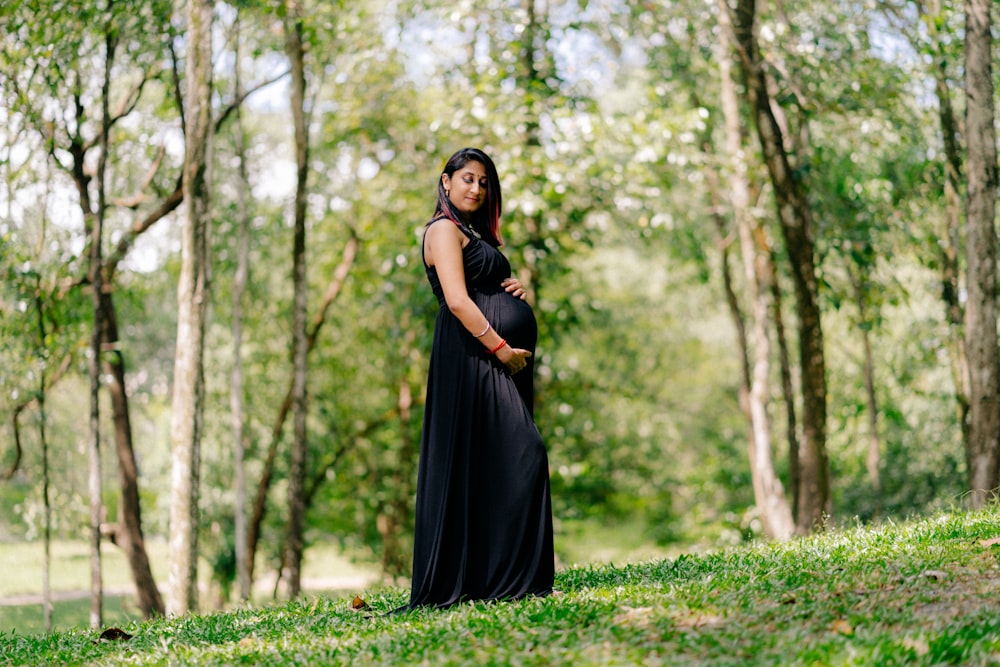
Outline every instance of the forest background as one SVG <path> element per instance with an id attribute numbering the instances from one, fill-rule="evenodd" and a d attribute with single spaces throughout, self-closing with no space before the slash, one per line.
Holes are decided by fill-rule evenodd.
<path id="1" fill-rule="evenodd" d="M 539 321 L 536 420 L 549 448 L 558 556 L 567 564 L 587 557 L 568 548 L 580 531 L 677 550 L 706 549 L 761 537 L 787 537 L 827 526 L 922 513 L 968 500 L 980 506 L 996 483 L 996 445 L 984 486 L 977 481 L 966 342 L 986 339 L 996 383 L 995 310 L 992 338 L 964 329 L 966 296 L 981 288 L 995 301 L 995 284 L 965 271 L 974 149 L 985 145 L 969 128 L 967 15 L 949 3 L 889 1 L 776 3 L 609 0 L 270 2 L 13 0 L 2 7 L 0 253 L 0 473 L 0 535 L 6 540 L 90 539 L 98 588 L 101 538 L 126 550 L 144 613 L 198 608 L 190 571 L 152 582 L 144 541 L 157 537 L 208 565 L 224 596 L 248 597 L 250 577 L 278 571 L 294 596 L 310 544 L 332 541 L 397 581 L 408 572 L 422 399 L 436 303 L 424 278 L 419 240 L 445 159 L 463 145 L 482 146 L 497 162 L 503 183 L 505 251 L 528 290 Z M 985 59 L 992 106 L 992 50 Z"/>

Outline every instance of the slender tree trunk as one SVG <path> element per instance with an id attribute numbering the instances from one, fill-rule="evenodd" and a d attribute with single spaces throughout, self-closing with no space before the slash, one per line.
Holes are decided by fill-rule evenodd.
<path id="1" fill-rule="evenodd" d="M 1000 364 L 997 345 L 997 267 L 997 236 L 995 226 L 997 187 L 997 159 L 994 93 L 992 74 L 991 0 L 965 0 L 966 22 L 965 63 L 967 100 L 966 127 L 968 157 L 967 168 L 967 268 L 966 344 L 970 373 L 969 435 L 966 454 L 968 467 L 971 505 L 980 509 L 991 499 L 997 488 L 1000 471 Z"/>
<path id="2" fill-rule="evenodd" d="M 829 467 L 825 445 L 826 395 L 825 361 L 818 295 L 818 283 L 815 273 L 815 252 L 811 234 L 811 213 L 800 183 L 792 172 L 781 131 L 771 107 L 771 101 L 754 31 L 755 0 L 739 0 L 733 24 L 750 108 L 774 191 L 779 219 L 789 257 L 797 307 L 803 408 L 802 443 L 800 449 L 800 491 L 796 516 L 796 532 L 805 534 L 825 526 L 830 497 Z"/>
<path id="3" fill-rule="evenodd" d="M 106 210 L 106 170 L 109 146 L 111 121 L 110 102 L 110 86 L 117 40 L 110 23 L 105 30 L 105 53 L 101 100 L 102 112 L 100 147 L 96 172 L 98 201 L 96 213 L 93 217 L 90 253 L 90 277 L 92 292 L 93 328 L 91 346 L 90 372 L 91 393 L 90 424 L 91 438 L 89 476 L 89 488 L 91 507 L 91 595 L 90 626 L 98 629 L 103 623 L 103 584 L 101 568 L 101 527 L 103 515 L 101 479 L 100 426 L 100 407 L 99 402 L 103 331 L 104 327 L 102 302 L 104 289 L 103 282 L 103 229 Z M 85 207 L 85 218 L 91 209 L 89 197 L 85 192 L 80 201 Z M 88 179 L 84 176 L 77 176 L 78 187 L 86 192 Z M 84 174 L 82 153 L 74 161 L 74 165 Z M 107 9 L 110 15 L 115 0 L 108 0 Z M 80 99 L 77 98 L 78 119 L 82 108 Z"/>
<path id="4" fill-rule="evenodd" d="M 88 491 L 90 498 L 91 602 L 89 619 L 91 628 L 99 628 L 103 623 L 102 603 L 103 593 L 101 558 L 101 530 L 102 516 L 99 389 L 100 385 L 101 333 L 102 324 L 101 320 L 100 293 L 102 289 L 101 244 L 103 222 L 98 215 L 93 225 L 90 260 L 91 266 L 93 330 L 90 352 L 90 433 Z"/>
<path id="5" fill-rule="evenodd" d="M 271 432 L 271 438 L 264 464 L 264 469 L 257 487 L 252 516 L 248 527 L 247 550 L 247 562 L 252 582 L 256 550 L 263 521 L 267 508 L 267 497 L 270 487 L 284 423 L 292 407 L 294 388 L 293 378 L 279 411 Z M 360 243 L 353 231 L 351 237 L 345 247 L 342 259 L 335 270 L 316 316 L 312 324 L 307 341 L 307 350 L 312 350 L 331 306 L 339 294 L 356 257 Z"/>
<path id="6" fill-rule="evenodd" d="M 867 400 L 868 428 L 868 444 L 865 463 L 876 504 L 875 511 L 880 513 L 882 488 L 880 471 L 881 465 L 881 448 L 878 427 L 878 416 L 879 412 L 874 373 L 874 360 L 870 333 L 871 323 L 869 319 L 864 287 L 856 271 L 849 264 L 847 269 L 853 289 L 858 310 L 864 357 L 864 381 Z"/>
<path id="7" fill-rule="evenodd" d="M 770 329 L 769 250 L 762 230 L 753 220 L 750 210 L 750 190 L 744 163 L 740 157 L 743 153 L 743 133 L 740 120 L 736 83 L 732 74 L 733 49 L 730 39 L 732 32 L 725 0 L 720 0 L 720 19 L 724 28 L 720 31 L 719 58 L 721 89 L 721 104 L 725 120 L 727 161 L 731 165 L 727 180 L 743 258 L 745 277 L 752 306 L 751 327 L 744 345 L 746 358 L 746 413 L 750 424 L 749 459 L 755 499 L 765 535 L 778 539 L 787 539 L 795 532 L 792 516 L 783 488 L 774 466 L 771 419 L 769 414 L 771 353 Z"/>
<path id="8" fill-rule="evenodd" d="M 247 495 L 244 460 L 245 453 L 242 346 L 243 326 L 242 315 L 243 297 L 249 276 L 249 248 L 250 220 L 245 197 L 237 197 L 237 212 L 239 228 L 237 244 L 237 265 L 233 287 L 233 320 L 232 325 L 234 362 L 231 374 L 230 400 L 233 436 L 234 485 L 235 489 L 234 518 L 236 565 L 240 601 L 249 601 L 251 594 L 250 567 L 247 561 Z M 235 127 L 239 179 L 245 192 L 250 192 L 246 161 L 246 139 L 242 124 L 241 111 L 237 107 Z M 235 71 L 237 100 L 241 98 L 242 90 L 240 59 L 240 35 L 237 23 L 236 42 L 236 62 Z"/>
<path id="9" fill-rule="evenodd" d="M 412 495 L 411 489 L 414 467 L 414 455 L 420 447 L 413 442 L 411 422 L 412 418 L 413 395 L 409 379 L 410 371 L 409 355 L 404 353 L 399 360 L 398 368 L 401 376 L 398 381 L 397 406 L 400 437 L 397 462 L 392 468 L 392 491 L 380 511 L 378 527 L 382 540 L 382 570 L 385 577 L 393 578 L 403 575 L 407 570 L 409 555 L 402 545 L 400 537 L 408 518 Z M 400 349 L 406 351 L 412 350 L 415 338 L 409 311 L 403 313 L 399 324 L 404 333 L 404 341 Z"/>
<path id="10" fill-rule="evenodd" d="M 118 458 L 119 477 L 122 495 L 119 510 L 119 525 L 113 532 L 114 542 L 125 549 L 136 586 L 139 606 L 146 618 L 164 611 L 163 603 L 152 575 L 142 533 L 137 474 L 125 385 L 125 372 L 124 359 L 118 348 L 117 320 L 113 300 L 113 290 L 104 286 L 113 284 L 116 265 L 121 256 L 113 255 L 105 262 L 102 251 L 98 249 L 100 257 L 98 283 L 91 285 L 95 290 L 93 297 L 98 313 L 95 323 L 100 339 L 98 361 L 110 378 L 109 387 Z M 70 152 L 73 157 L 73 175 L 80 198 L 80 204 L 85 219 L 91 226 L 95 218 L 100 220 L 102 228 L 106 209 L 106 187 L 103 176 L 104 166 L 99 162 L 96 213 L 90 198 L 89 185 L 91 180 L 86 169 L 86 151 L 83 140 L 78 137 L 72 143 Z M 112 63 L 116 42 L 113 36 L 109 36 L 107 47 L 109 56 L 105 74 L 105 91 L 109 89 Z M 108 149 L 108 134 L 111 120 L 106 91 L 103 113 L 107 123 L 100 146 L 103 155 Z M 90 231 L 92 244 L 100 242 L 92 225 Z M 83 113 L 81 102 L 77 100 L 78 117 Z M 166 203 L 162 215 L 166 214 L 172 207 Z M 97 513 L 103 523 L 103 509 Z"/>
<path id="11" fill-rule="evenodd" d="M 101 298 L 102 315 L 103 365 L 106 375 L 110 378 L 109 387 L 117 455 L 119 483 L 121 493 L 118 522 L 114 537 L 115 543 L 125 552 L 136 588 L 137 603 L 145 618 L 165 614 L 164 603 L 153 576 L 142 529 L 141 508 L 138 480 L 138 471 L 132 438 L 129 406 L 125 380 L 125 361 L 118 344 L 119 338 L 116 312 L 111 292 L 105 292 Z"/>
<path id="12" fill-rule="evenodd" d="M 522 0 L 527 17 L 520 52 L 521 69 L 519 86 L 521 90 L 534 91 L 528 96 L 524 135 L 525 154 L 533 161 L 545 159 L 541 150 L 540 123 L 541 107 L 544 97 L 539 95 L 537 91 L 548 90 L 548 84 L 540 73 L 537 58 L 539 53 L 544 52 L 543 26 L 536 5 L 536 0 Z M 525 286 L 529 287 L 526 298 L 530 305 L 536 306 L 542 287 L 539 260 L 546 252 L 541 223 L 542 211 L 521 208 L 525 211 L 524 218 L 525 234 L 522 266 L 517 276 Z M 529 196 L 538 196 L 540 189 L 539 184 L 542 173 L 541 168 L 526 176 L 525 187 Z"/>
<path id="13" fill-rule="evenodd" d="M 777 345 L 785 419 L 785 436 L 787 441 L 789 461 L 789 491 L 791 498 L 791 506 L 794 518 L 800 492 L 799 438 L 794 386 L 792 379 L 792 367 L 783 314 L 782 295 L 776 271 L 775 253 L 771 247 L 768 259 L 770 275 L 768 283 L 771 289 L 772 314 Z"/>
<path id="14" fill-rule="evenodd" d="M 961 224 L 961 152 L 958 141 L 959 133 L 947 81 L 946 65 L 942 60 L 935 71 L 936 90 L 939 102 L 939 116 L 944 146 L 945 164 L 944 194 L 945 200 L 945 212 L 941 230 L 938 236 L 940 250 L 942 293 L 949 333 L 948 337 L 949 357 L 951 361 L 952 376 L 956 394 L 956 416 L 963 435 L 963 443 L 968 444 L 969 386 L 970 379 L 963 332 L 964 310 L 960 297 L 960 276 L 959 259 L 961 252 L 960 230 Z"/>
<path id="15" fill-rule="evenodd" d="M 203 346 L 208 293 L 208 239 L 210 188 L 209 170 L 211 159 L 212 20 L 213 4 L 210 0 L 188 0 L 186 13 L 188 42 L 186 85 L 184 188 L 185 218 L 182 231 L 182 262 L 178 285 L 178 326 L 175 358 L 171 429 L 172 463 L 170 518 L 170 576 L 167 612 L 171 615 L 182 615 L 198 608 L 197 568 L 199 514 L 200 444 L 203 409 Z"/>
<path id="16" fill-rule="evenodd" d="M 961 191 L 962 156 L 960 144 L 961 131 L 952 100 L 948 71 L 949 56 L 944 54 L 944 48 L 940 48 L 932 64 L 938 108 L 938 118 L 943 146 L 943 164 L 945 177 L 942 183 L 945 209 L 937 230 L 936 247 L 939 252 L 941 294 L 948 331 L 947 346 L 955 395 L 955 418 L 961 429 L 963 448 L 968 448 L 969 388 L 969 371 L 964 338 L 964 306 L 960 296 L 962 291 L 960 262 L 962 254 L 961 227 L 962 204 Z M 936 44 L 945 44 L 946 12 L 950 14 L 954 11 L 950 4 L 944 8 L 939 0 L 921 0 L 915 3 L 920 16 L 920 26 L 927 30 L 929 39 Z M 914 36 L 910 39 L 916 44 L 920 38 Z"/>
<path id="17" fill-rule="evenodd" d="M 52 508 L 50 494 L 50 476 L 48 443 L 46 431 L 46 423 L 47 419 L 45 401 L 47 389 L 46 384 L 46 367 L 47 363 L 46 342 L 46 335 L 40 280 L 40 276 L 36 284 L 35 309 L 38 338 L 39 367 L 37 400 L 38 404 L 38 430 L 41 449 L 42 469 L 43 523 L 43 561 L 42 565 L 43 611 L 43 622 L 47 633 L 52 631 L 52 600 L 50 580 L 51 568 L 51 542 Z"/>
<path id="18" fill-rule="evenodd" d="M 290 61 L 292 85 L 291 99 L 296 151 L 297 180 L 294 207 L 293 271 L 294 293 L 293 336 L 293 404 L 294 436 L 290 459 L 288 485 L 288 528 L 285 559 L 288 570 L 289 595 L 294 598 L 301 592 L 301 568 L 305 506 L 304 485 L 308 444 L 306 429 L 307 403 L 307 358 L 308 354 L 306 308 L 307 287 L 306 272 L 306 227 L 308 164 L 308 126 L 305 107 L 305 80 L 302 12 L 299 0 L 288 0 L 285 29 L 286 53 Z"/>
<path id="19" fill-rule="evenodd" d="M 247 493 L 244 434 L 243 429 L 243 316 L 242 301 L 249 271 L 250 228 L 246 207 L 241 197 L 239 205 L 240 229 L 237 251 L 237 266 L 233 286 L 233 368 L 230 383 L 230 404 L 233 426 L 233 483 L 236 493 L 234 512 L 236 537 L 236 577 L 239 587 L 240 601 L 250 600 L 250 569 L 247 564 Z M 245 176 L 245 146 L 240 138 L 240 171 Z"/>

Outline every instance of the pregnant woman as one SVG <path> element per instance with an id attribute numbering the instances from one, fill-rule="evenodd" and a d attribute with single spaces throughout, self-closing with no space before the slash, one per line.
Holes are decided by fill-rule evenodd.
<path id="1" fill-rule="evenodd" d="M 413 570 L 409 608 L 428 606 L 443 608 L 469 600 L 507 600 L 552 593 L 554 570 L 551 507 L 547 455 L 533 418 L 532 359 L 537 333 L 535 318 L 505 256 L 499 252 L 501 196 L 498 174 L 492 160 L 480 150 L 467 147 L 450 157 L 439 180 L 436 210 L 424 233 L 423 255 L 427 276 L 440 305 L 431 352 L 416 498 Z"/>

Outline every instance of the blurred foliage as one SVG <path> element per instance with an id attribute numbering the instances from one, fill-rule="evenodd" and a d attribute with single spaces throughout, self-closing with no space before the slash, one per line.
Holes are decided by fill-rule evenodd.
<path id="1" fill-rule="evenodd" d="M 550 1 L 531 27 L 524 2 L 381 0 L 366 3 L 305 2 L 312 141 L 308 241 L 311 320 L 353 234 L 360 250 L 310 354 L 309 474 L 318 481 L 308 514 L 310 540 L 336 539 L 362 557 L 379 559 L 391 524 L 397 552 L 408 553 L 411 506 L 427 359 L 436 304 L 423 276 L 419 233 L 432 212 L 438 172 L 454 149 L 476 144 L 494 155 L 503 182 L 505 250 L 516 269 L 535 266 L 539 284 L 531 285 L 540 326 L 536 418 L 549 449 L 556 521 L 639 525 L 643 539 L 663 545 L 716 545 L 756 537 L 735 334 L 724 303 L 706 174 L 721 143 L 714 2 Z M 814 206 L 829 359 L 829 441 L 836 521 L 920 513 L 954 501 L 963 490 L 964 464 L 944 343 L 945 325 L 935 270 L 935 230 L 941 212 L 941 153 L 931 72 L 920 54 L 935 48 L 910 7 L 802 0 L 760 17 L 762 45 L 789 124 L 795 162 Z M 7 2 L 0 10 L 3 34 L 0 224 L 0 465 L 13 463 L 11 413 L 35 387 L 33 377 L 69 356 L 70 368 L 48 395 L 49 440 L 58 454 L 53 483 L 58 535 L 75 536 L 85 527 L 86 350 L 89 314 L 79 254 L 85 242 L 77 194 L 62 166 L 74 135 L 93 140 L 95 118 L 74 119 L 65 106 L 75 92 L 92 102 L 101 52 L 81 22 L 116 21 L 127 44 L 115 64 L 115 98 L 121 100 L 144 73 L 150 77 L 112 136 L 109 189 L 116 201 L 134 195 L 162 149 L 162 162 L 136 208 L 114 205 L 106 242 L 114 244 L 174 186 L 182 146 L 169 46 L 183 58 L 178 20 L 161 1 L 142 0 L 126 16 L 75 10 L 60 2 Z M 290 184 L 294 181 L 286 80 L 253 91 L 242 109 L 251 184 L 249 193 L 237 181 L 234 123 L 221 123 L 215 143 L 212 297 L 207 342 L 203 484 L 204 550 L 224 579 L 231 572 L 232 478 L 229 403 L 232 296 L 238 199 L 249 205 L 252 229 L 244 343 L 248 480 L 255 486 L 291 376 Z M 114 283 L 130 392 L 146 533 L 166 532 L 169 473 L 169 392 L 175 330 L 178 226 L 175 213 L 139 236 Z M 233 67 L 240 66 L 247 89 L 286 71 L 273 2 L 218 3 L 217 99 L 220 112 L 234 97 Z M 39 457 L 30 408 L 21 415 L 24 458 L 14 478 L 0 484 L 3 538 L 37 536 Z M 873 337 L 882 455 L 882 497 L 875 499 L 864 465 L 867 430 L 861 328 Z M 286 424 L 263 534 L 263 563 L 278 566 L 283 536 Z M 38 298 L 51 331 L 41 349 L 25 314 Z M 861 319 L 848 277 L 861 276 L 868 315 Z M 752 147 L 745 157 L 752 183 L 761 183 L 761 161 Z M 768 189 L 758 186 L 756 212 L 773 216 Z M 403 386 L 414 398 L 408 421 L 398 409 Z M 236 11 L 240 17 L 241 61 L 232 57 Z M 774 400 L 775 442 L 781 442 L 781 403 Z M 114 488 L 114 461 L 107 441 L 107 489 Z M 787 479 L 787 452 L 779 452 L 780 473 Z M 953 15 L 935 25 L 947 35 Z M 48 20 L 26 20 L 42 8 Z"/>

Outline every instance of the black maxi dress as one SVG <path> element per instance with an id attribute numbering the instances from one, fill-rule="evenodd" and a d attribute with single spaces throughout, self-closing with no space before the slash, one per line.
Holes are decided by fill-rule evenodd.
<path id="1" fill-rule="evenodd" d="M 440 305 L 436 321 L 428 379 L 416 498 L 413 573 L 409 609 L 422 606 L 447 607 L 462 601 L 515 599 L 531 595 L 546 595 L 552 592 L 554 569 L 551 505 L 547 454 L 533 418 L 532 358 L 525 369 L 513 375 L 468 331 L 448 309 L 435 267 L 425 265 L 427 276 Z M 462 251 L 468 293 L 497 332 L 512 346 L 534 351 L 538 327 L 530 305 L 506 292 L 499 283 L 510 275 L 510 265 L 500 251 L 463 228 L 470 241 Z"/>

